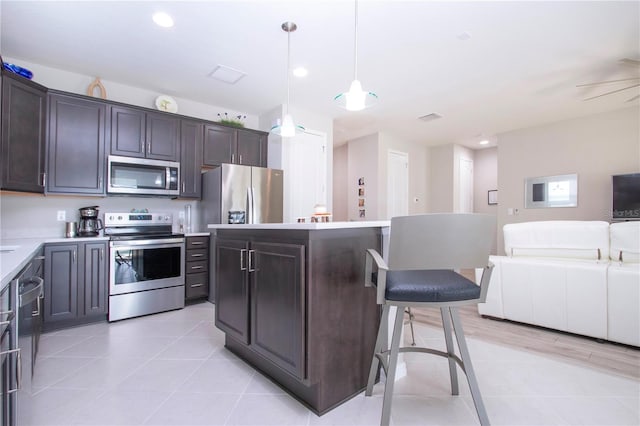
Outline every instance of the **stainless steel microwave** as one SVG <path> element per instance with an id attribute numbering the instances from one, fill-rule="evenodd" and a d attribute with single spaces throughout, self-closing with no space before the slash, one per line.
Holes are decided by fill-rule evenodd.
<path id="1" fill-rule="evenodd" d="M 113 194 L 179 196 L 179 186 L 180 164 L 177 162 L 118 156 L 108 156 L 107 185 L 107 193 Z"/>

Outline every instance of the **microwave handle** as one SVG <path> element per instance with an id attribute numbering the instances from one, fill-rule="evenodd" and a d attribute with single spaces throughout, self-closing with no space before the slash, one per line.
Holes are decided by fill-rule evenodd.
<path id="1" fill-rule="evenodd" d="M 165 189 L 168 190 L 170 189 L 171 181 L 171 171 L 170 167 L 166 167 L 165 172 L 166 173 L 165 180 Z"/>

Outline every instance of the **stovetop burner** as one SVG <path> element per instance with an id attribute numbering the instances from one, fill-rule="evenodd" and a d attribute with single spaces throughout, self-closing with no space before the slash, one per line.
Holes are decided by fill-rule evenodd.
<path id="1" fill-rule="evenodd" d="M 104 235 L 109 236 L 111 240 L 132 240 L 174 238 L 183 238 L 184 234 L 172 232 L 173 216 L 171 213 L 105 213 L 104 228 Z"/>

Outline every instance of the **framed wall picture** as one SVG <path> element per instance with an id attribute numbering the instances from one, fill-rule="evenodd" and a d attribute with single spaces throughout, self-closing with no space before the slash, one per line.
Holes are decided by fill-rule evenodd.
<path id="1" fill-rule="evenodd" d="M 488 193 L 488 204 L 491 205 L 497 205 L 498 203 L 498 191 L 496 190 L 489 190 Z"/>
<path id="2" fill-rule="evenodd" d="M 359 197 L 363 197 L 365 195 L 365 191 L 363 187 L 359 188 L 358 189 L 358 195 Z"/>
<path id="3" fill-rule="evenodd" d="M 578 207 L 578 174 L 563 175 L 539 177 L 529 178 L 525 179 L 525 208 L 543 208 L 566 207 Z"/>
<path id="4" fill-rule="evenodd" d="M 358 206 L 360 207 L 364 207 L 365 205 L 365 199 L 363 198 L 359 198 L 358 202 Z"/>

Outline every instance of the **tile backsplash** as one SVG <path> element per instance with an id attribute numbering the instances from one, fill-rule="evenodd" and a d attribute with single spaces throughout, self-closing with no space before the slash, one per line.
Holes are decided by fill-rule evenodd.
<path id="1" fill-rule="evenodd" d="M 90 206 L 98 206 L 100 218 L 104 219 L 104 212 L 127 212 L 133 209 L 147 209 L 151 212 L 168 212 L 173 214 L 173 225 L 174 231 L 179 231 L 180 213 L 184 211 L 187 204 L 192 205 L 192 229 L 198 232 L 198 201 L 180 200 L 173 200 L 164 198 L 112 197 L 97 198 L 89 197 L 59 196 L 46 196 L 34 194 L 0 194 L 0 239 L 34 237 L 63 237 L 65 230 L 65 221 L 57 221 L 57 211 L 65 211 L 66 221 L 79 221 L 79 208 Z"/>

